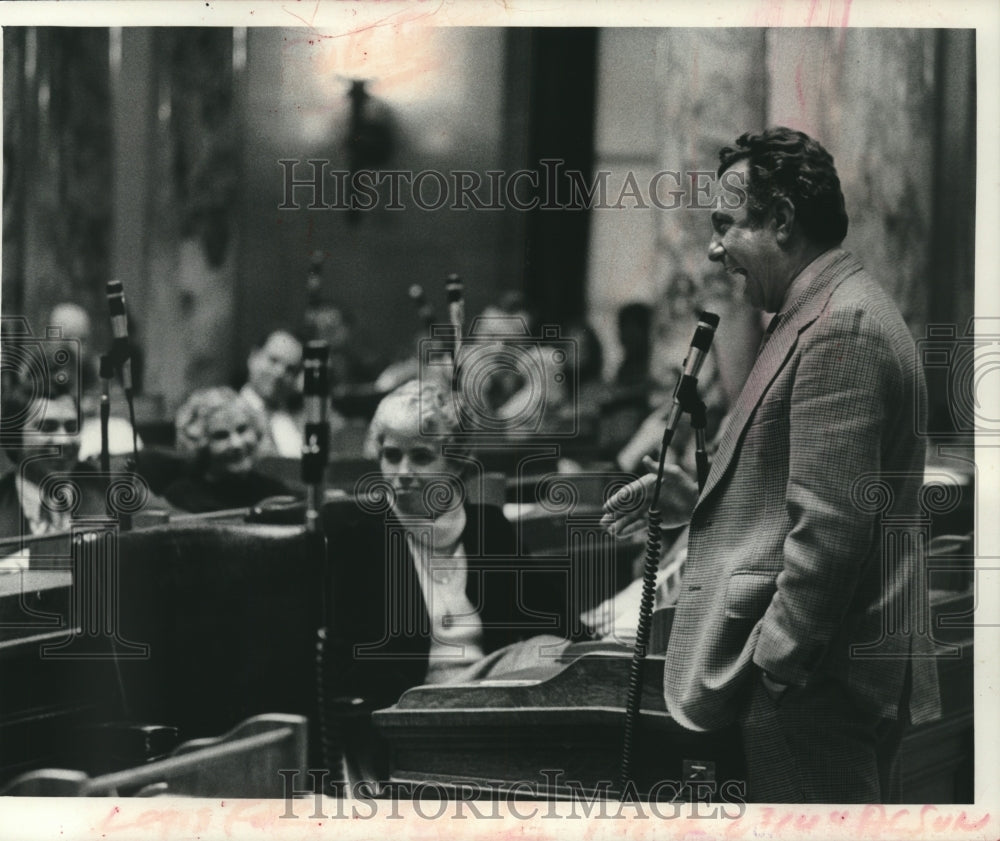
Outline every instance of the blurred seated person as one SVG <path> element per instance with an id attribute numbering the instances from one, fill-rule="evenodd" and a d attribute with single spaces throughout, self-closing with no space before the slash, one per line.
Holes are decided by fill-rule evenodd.
<path id="1" fill-rule="evenodd" d="M 682 272 L 672 277 L 663 306 L 654 315 L 653 348 L 650 364 L 652 387 L 649 397 L 652 412 L 618 453 L 616 460 L 619 467 L 626 472 L 637 472 L 645 455 L 658 455 L 663 433 L 663 425 L 673 406 L 673 393 L 681 375 L 701 306 L 698 289 L 690 276 Z M 714 439 L 728 407 L 728 401 L 719 373 L 716 349 L 713 345 L 699 374 L 698 393 L 707 410 L 706 440 Z M 667 460 L 677 461 L 694 475 L 694 439 L 689 422 L 690 417 L 686 414 L 675 433 Z"/>
<path id="2" fill-rule="evenodd" d="M 92 351 L 92 323 L 89 315 L 83 307 L 70 302 L 64 302 L 55 305 L 50 311 L 47 319 L 42 326 L 46 329 L 57 327 L 63 339 L 77 342 L 79 349 L 79 379 L 67 384 L 71 388 L 75 388 L 77 392 L 95 396 L 99 391 L 99 374 L 98 355 Z M 72 368 L 68 369 L 75 375 L 76 369 Z"/>
<path id="3" fill-rule="evenodd" d="M 488 343 L 483 340 L 484 336 L 497 337 L 495 348 L 503 347 L 503 338 L 508 335 L 521 336 L 530 335 L 534 329 L 534 319 L 520 292 L 512 291 L 504 292 L 499 303 L 486 306 L 481 313 L 464 326 L 466 335 L 474 333 L 480 337 L 475 343 L 477 352 Z M 421 371 L 420 360 L 420 346 L 422 341 L 432 338 L 427 328 L 422 327 L 415 333 L 405 356 L 389 364 L 374 381 L 376 391 L 387 393 L 410 381 L 421 378 L 440 379 L 443 385 L 450 381 L 447 377 L 435 377 L 441 370 L 441 366 L 432 366 L 430 370 Z M 488 379 L 483 398 L 491 413 L 507 402 L 524 384 L 524 380 L 507 366 L 502 366 L 492 373 Z"/>
<path id="4" fill-rule="evenodd" d="M 587 321 L 575 321 L 561 330 L 559 340 L 551 344 L 556 360 L 553 368 L 555 383 L 549 385 L 545 396 L 546 414 L 540 432 L 576 433 L 577 439 L 592 440 L 596 445 L 602 406 L 611 398 L 611 388 L 603 379 L 604 361 L 603 347 L 596 332 Z M 543 353 L 548 349 L 544 339 L 538 343 Z M 560 365 L 563 346 L 569 351 Z"/>
<path id="5" fill-rule="evenodd" d="M 537 315 L 528 305 L 521 293 L 515 290 L 509 290 L 502 295 L 498 304 L 488 305 L 474 321 L 471 327 L 480 336 L 497 336 L 496 349 L 514 353 L 512 358 L 516 360 L 519 346 L 524 347 L 517 339 L 534 336 L 537 328 Z M 493 372 L 489 379 L 484 396 L 487 405 L 501 416 L 517 413 L 515 408 L 523 399 L 524 389 L 531 386 L 516 365 L 501 365 Z"/>
<path id="6" fill-rule="evenodd" d="M 603 379 L 603 349 L 596 332 L 588 323 L 579 320 L 562 329 L 551 340 L 544 337 L 523 342 L 511 342 L 496 351 L 499 364 L 514 371 L 522 385 L 496 411 L 497 418 L 510 421 L 511 431 L 534 430 L 540 434 L 553 433 L 567 434 L 575 430 L 577 435 L 588 437 L 595 435 L 601 406 L 610 396 L 609 388 Z"/>
<path id="7" fill-rule="evenodd" d="M 307 319 L 313 338 L 327 342 L 329 350 L 329 372 L 331 387 L 365 384 L 374 381 L 378 365 L 373 359 L 364 357 L 354 335 L 355 319 L 348 310 L 330 301 L 322 301 L 307 312 Z"/>
<path id="8" fill-rule="evenodd" d="M 420 374 L 419 351 L 421 341 L 430 337 L 423 331 L 418 331 L 412 340 L 409 350 L 406 355 L 388 364 L 374 380 L 373 387 L 377 392 L 386 394 L 413 380 L 417 380 Z"/>
<path id="9" fill-rule="evenodd" d="M 21 381 L 6 382 L 0 412 L 0 432 L 7 457 L 14 466 L 0 480 L 0 538 L 42 535 L 69 530 L 73 515 L 105 515 L 105 488 L 98 476 L 87 480 L 87 468 L 79 463 L 79 409 L 74 393 L 54 388 L 38 389 L 36 383 Z M 14 568 L 24 568 L 28 557 L 23 551 L 14 563 Z M 71 483 L 73 491 L 67 494 L 66 483 Z M 66 510 L 68 501 L 74 502 L 72 510 Z"/>
<path id="10" fill-rule="evenodd" d="M 623 355 L 608 396 L 601 408 L 600 435 L 600 451 L 607 457 L 613 458 L 632 437 L 650 411 L 649 398 L 654 386 L 650 371 L 652 307 L 642 302 L 632 302 L 620 307 L 617 316 L 617 332 Z"/>
<path id="11" fill-rule="evenodd" d="M 303 441 L 304 419 L 301 412 L 301 383 L 303 346 L 295 336 L 285 330 L 275 330 L 259 345 L 252 349 L 247 361 L 248 379 L 238 394 L 261 419 L 262 434 L 258 455 L 300 459 Z M 343 427 L 346 421 L 330 407 L 328 411 L 328 419 L 332 434 Z"/>
<path id="12" fill-rule="evenodd" d="M 88 312 L 76 304 L 64 302 L 52 308 L 45 326 L 59 328 L 63 339 L 78 343 L 78 366 L 73 364 L 65 368 L 72 376 L 65 386 L 79 395 L 82 423 L 79 438 L 79 461 L 97 459 L 101 453 L 100 404 L 99 356 L 92 349 L 92 325 Z M 123 399 L 113 402 L 108 427 L 109 454 L 115 456 L 132 454 L 133 448 L 132 427 L 126 416 L 127 408 Z M 136 356 L 138 349 L 133 343 L 132 369 L 135 392 L 139 393 L 141 378 L 141 356 Z M 135 442 L 138 449 L 143 447 L 138 435 Z M 60 347 L 60 343 L 51 343 L 53 349 Z"/>
<path id="13" fill-rule="evenodd" d="M 263 431 L 259 417 L 235 391 L 227 387 L 197 389 L 178 411 L 176 419 L 177 448 L 192 458 L 191 473 L 170 483 L 162 494 L 172 505 L 189 512 L 205 512 L 250 507 L 268 497 L 289 495 L 290 491 L 282 482 L 253 470 Z"/>
<path id="14" fill-rule="evenodd" d="M 615 375 L 615 384 L 620 387 L 629 388 L 633 387 L 644 388 L 648 387 L 650 379 L 650 363 L 651 341 L 652 310 L 649 305 L 641 302 L 632 302 L 620 307 L 617 316 L 617 334 L 624 355 Z"/>
<path id="15" fill-rule="evenodd" d="M 262 434 L 259 449 L 261 455 L 276 455 L 292 458 L 300 457 L 303 439 L 302 420 L 290 408 L 301 390 L 299 384 L 302 368 L 303 350 L 301 342 L 289 332 L 278 330 L 268 335 L 260 344 L 251 349 L 247 362 L 247 381 L 240 391 L 240 396 L 263 419 Z"/>
<path id="16" fill-rule="evenodd" d="M 499 508 L 466 502 L 465 483 L 474 480 L 474 460 L 456 440 L 460 422 L 450 393 L 433 383 L 409 382 L 381 400 L 370 426 L 366 451 L 377 460 L 392 505 L 386 514 L 361 505 L 335 522 L 328 545 L 341 547 L 349 561 L 338 568 L 333 610 L 350 638 L 341 678 L 343 691 L 363 697 L 375 708 L 394 703 L 402 692 L 415 685 L 456 681 L 486 655 L 546 630 L 557 632 L 565 616 L 566 586 L 549 572 L 525 572 L 533 562 L 519 558 L 515 532 Z"/>
<path id="17" fill-rule="evenodd" d="M 577 401 L 580 408 L 585 410 L 594 408 L 606 399 L 609 393 L 608 387 L 603 378 L 604 354 L 601 342 L 596 332 L 590 324 L 585 321 L 576 321 L 565 327 L 561 332 L 561 339 L 571 341 L 575 354 L 564 362 L 561 370 L 567 379 L 575 384 Z"/>

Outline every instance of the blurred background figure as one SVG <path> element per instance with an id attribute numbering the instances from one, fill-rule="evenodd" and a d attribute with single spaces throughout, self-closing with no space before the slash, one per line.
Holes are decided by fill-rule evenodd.
<path id="1" fill-rule="evenodd" d="M 301 397 L 302 343 L 294 336 L 285 330 L 275 330 L 251 350 L 247 362 L 248 377 L 239 394 L 262 421 L 261 455 L 276 455 L 297 459 L 301 454 L 302 440 L 302 421 L 298 414 L 298 406 Z"/>
<path id="2" fill-rule="evenodd" d="M 681 374 L 698 314 L 702 308 L 701 292 L 690 275 L 680 272 L 671 277 L 662 307 L 658 308 L 653 323 L 649 402 L 653 410 L 615 457 L 618 467 L 627 472 L 640 472 L 643 456 L 657 457 L 663 434 L 664 422 L 673 404 L 673 393 Z M 698 392 L 707 409 L 706 440 L 712 441 L 728 408 L 728 400 L 719 375 L 716 348 L 714 344 L 698 376 Z M 668 458 L 694 473 L 694 437 L 688 422 L 680 424 L 672 441 Z"/>
<path id="3" fill-rule="evenodd" d="M 4 391 L 0 420 L 7 457 L 15 467 L 0 479 L 0 537 L 43 534 L 69 528 L 69 513 L 55 510 L 43 497 L 42 485 L 47 476 L 54 473 L 71 474 L 77 469 L 79 446 L 79 406 L 72 392 L 64 390 L 37 391 L 34 383 L 23 381 Z"/>
<path id="4" fill-rule="evenodd" d="M 97 460 L 101 450 L 101 439 L 99 415 L 100 405 L 99 354 L 93 347 L 93 333 L 91 319 L 86 310 L 74 303 L 64 302 L 53 307 L 45 324 L 45 328 L 59 328 L 63 339 L 68 340 L 65 347 L 75 354 L 78 348 L 78 365 L 69 365 L 64 368 L 71 376 L 65 387 L 79 399 L 82 422 L 79 437 L 79 460 Z M 108 430 L 109 455 L 116 456 L 131 454 L 133 449 L 132 428 L 127 418 L 127 406 L 122 395 L 121 399 L 112 399 Z M 142 356 L 135 341 L 134 326 L 130 320 L 130 349 L 132 353 L 132 370 L 134 393 L 140 393 L 142 378 Z M 136 444 L 141 450 L 142 440 L 136 435 Z M 53 349 L 61 346 L 55 342 Z"/>
<path id="5" fill-rule="evenodd" d="M 515 290 L 507 290 L 496 305 L 487 305 L 472 325 L 472 330 L 482 336 L 498 336 L 494 349 L 501 356 L 505 344 L 512 347 L 516 358 L 516 339 L 535 335 L 537 328 L 536 314 L 530 309 L 522 293 Z M 515 415 L 526 399 L 523 390 L 532 386 L 516 365 L 499 365 L 489 378 L 483 397 L 486 406 L 496 411 L 499 417 Z M 506 343 L 504 336 L 512 337 Z"/>
<path id="6" fill-rule="evenodd" d="M 579 321 L 566 326 L 562 331 L 562 337 L 571 341 L 576 350 L 575 361 L 575 372 L 571 369 L 572 361 L 568 359 L 563 371 L 569 379 L 575 376 L 576 396 L 581 407 L 587 405 L 595 406 L 607 398 L 608 390 L 603 378 L 604 358 L 603 348 L 597 333 L 590 324 L 584 321 Z"/>
<path id="7" fill-rule="evenodd" d="M 555 365 L 555 385 L 546 396 L 547 427 L 539 431 L 573 432 L 590 440 L 595 440 L 604 404 L 610 398 L 610 388 L 603 378 L 604 358 L 603 348 L 596 332 L 590 324 L 584 321 L 576 321 L 561 329 L 560 339 L 570 342 L 572 352 L 561 365 Z M 545 341 L 540 342 L 541 352 L 546 353 Z"/>
<path id="8" fill-rule="evenodd" d="M 617 335 L 623 354 L 612 385 L 602 406 L 599 436 L 599 450 L 611 458 L 628 442 L 650 411 L 649 395 L 654 385 L 650 373 L 650 361 L 652 341 L 651 333 L 653 310 L 648 304 L 636 301 L 623 305 L 617 313 Z"/>
<path id="9" fill-rule="evenodd" d="M 85 309 L 74 303 L 65 302 L 56 305 L 52 308 L 44 325 L 47 328 L 59 328 L 64 339 L 73 340 L 79 343 L 79 382 L 71 382 L 69 386 L 75 389 L 77 394 L 95 395 L 99 386 L 98 377 L 99 371 L 98 358 L 92 349 L 92 326 L 90 317 Z"/>
<path id="10" fill-rule="evenodd" d="M 381 394 L 386 394 L 408 382 L 417 379 L 420 374 L 419 354 L 421 341 L 430 337 L 422 330 L 416 333 L 411 343 L 408 354 L 403 355 L 398 359 L 388 364 L 375 379 L 373 384 L 374 390 Z"/>
<path id="11" fill-rule="evenodd" d="M 650 370 L 652 308 L 643 302 L 632 302 L 621 307 L 618 312 L 617 321 L 618 338 L 623 351 L 623 357 L 615 376 L 615 384 L 620 387 L 634 387 L 645 389 L 649 384 Z"/>
<path id="12" fill-rule="evenodd" d="M 306 313 L 313 338 L 326 342 L 329 349 L 329 372 L 331 388 L 368 383 L 372 382 L 379 367 L 377 360 L 366 352 L 363 344 L 355 334 L 356 319 L 348 309 L 330 301 L 321 301 Z"/>
<path id="13" fill-rule="evenodd" d="M 278 480 L 255 471 L 254 467 L 264 431 L 260 416 L 230 387 L 218 387 L 196 390 L 178 411 L 176 419 L 177 449 L 192 459 L 190 474 L 173 481 L 162 494 L 173 505 L 190 513 L 249 507 L 268 497 L 289 495 L 289 489 Z"/>
<path id="14" fill-rule="evenodd" d="M 259 417 L 263 432 L 259 447 L 259 455 L 297 459 L 301 457 L 304 423 L 302 412 L 302 370 L 303 348 L 298 338 L 284 330 L 275 330 L 264 341 L 252 349 L 247 360 L 247 380 L 240 390 L 239 395 Z M 328 421 L 332 436 L 345 427 L 345 419 L 332 408 L 328 406 Z"/>

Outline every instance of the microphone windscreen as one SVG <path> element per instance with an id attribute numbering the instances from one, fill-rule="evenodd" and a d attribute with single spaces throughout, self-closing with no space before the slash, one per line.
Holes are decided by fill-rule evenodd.
<path id="1" fill-rule="evenodd" d="M 712 343 L 716 329 L 719 323 L 719 316 L 713 313 L 705 311 L 701 313 L 692 342 L 692 347 L 696 348 L 704 352 L 708 351 Z"/>
<path id="2" fill-rule="evenodd" d="M 125 306 L 123 284 L 118 280 L 112 280 L 107 282 L 106 288 L 110 314 L 113 316 L 125 315 Z"/>
<path id="3" fill-rule="evenodd" d="M 717 328 L 721 318 L 716 314 L 708 311 L 702 311 L 699 316 L 699 319 L 709 325 L 713 330 Z"/>
<path id="4" fill-rule="evenodd" d="M 328 389 L 327 365 L 329 353 L 328 344 L 324 341 L 308 341 L 304 350 L 303 359 L 303 396 L 326 396 Z"/>
<path id="5" fill-rule="evenodd" d="M 446 281 L 446 291 L 448 303 L 456 303 L 462 300 L 463 292 L 463 284 L 457 274 L 451 274 Z"/>

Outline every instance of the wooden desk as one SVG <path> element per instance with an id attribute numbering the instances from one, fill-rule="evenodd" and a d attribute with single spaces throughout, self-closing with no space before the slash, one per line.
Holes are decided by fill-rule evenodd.
<path id="1" fill-rule="evenodd" d="M 519 786 L 562 796 L 578 791 L 607 793 L 618 785 L 622 732 L 631 652 L 622 646 L 583 644 L 566 654 L 557 664 L 467 685 L 411 688 L 395 706 L 374 713 L 374 723 L 391 747 L 391 780 L 406 783 L 437 782 L 453 786 L 465 780 L 511 790 Z M 662 694 L 663 655 L 649 657 L 645 670 L 641 714 L 632 762 L 633 778 L 640 793 L 655 791 L 669 799 L 690 778 L 720 781 L 738 779 L 742 751 L 734 730 L 700 735 L 679 727 L 666 710 Z"/>
<path id="2" fill-rule="evenodd" d="M 598 792 L 616 784 L 620 756 L 630 650 L 614 646 L 583 643 L 572 647 L 554 664 L 467 685 L 417 687 L 406 692 L 395 706 L 373 713 L 374 724 L 389 746 L 391 780 L 412 784 L 431 782 L 458 789 L 466 781 L 513 792 L 519 785 L 564 796 L 576 791 Z M 902 802 L 972 802 L 973 672 L 971 627 L 939 631 L 938 640 L 958 645 L 958 656 L 938 662 L 944 715 L 939 721 L 909 729 L 901 747 Z M 662 693 L 663 655 L 647 658 L 633 772 L 639 792 L 669 791 L 668 782 L 688 779 L 697 767 L 707 768 L 717 782 L 739 779 L 739 739 L 734 730 L 698 734 L 681 728 L 666 711 Z M 972 592 L 935 592 L 932 601 L 933 627 L 938 628 L 938 616 L 962 614 L 972 607 Z M 551 782 L 558 768 L 562 784 Z"/>

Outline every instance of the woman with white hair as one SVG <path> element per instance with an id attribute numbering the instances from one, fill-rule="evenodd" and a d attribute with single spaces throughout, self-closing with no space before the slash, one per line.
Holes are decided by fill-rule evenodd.
<path id="1" fill-rule="evenodd" d="M 352 638 L 343 676 L 343 689 L 365 698 L 375 708 L 394 703 L 405 689 L 425 683 L 441 683 L 463 678 L 485 655 L 558 626 L 564 616 L 565 587 L 549 572 L 531 569 L 532 559 L 520 558 L 514 530 L 497 507 L 469 502 L 468 486 L 477 478 L 477 463 L 461 441 L 459 419 L 451 393 L 435 384 L 411 381 L 385 397 L 377 408 L 369 430 L 367 452 L 378 461 L 381 479 L 362 491 L 354 517 L 342 516 L 327 535 L 331 546 L 339 547 L 349 561 L 338 567 L 333 603 L 339 626 Z"/>
<path id="2" fill-rule="evenodd" d="M 264 433 L 262 419 L 232 388 L 214 387 L 195 390 L 178 412 L 175 421 L 178 450 L 192 458 L 191 473 L 171 483 L 164 492 L 164 497 L 175 506 L 189 512 L 204 512 L 253 506 L 266 497 L 287 495 L 291 492 L 283 483 L 253 470 L 259 445 Z"/>

